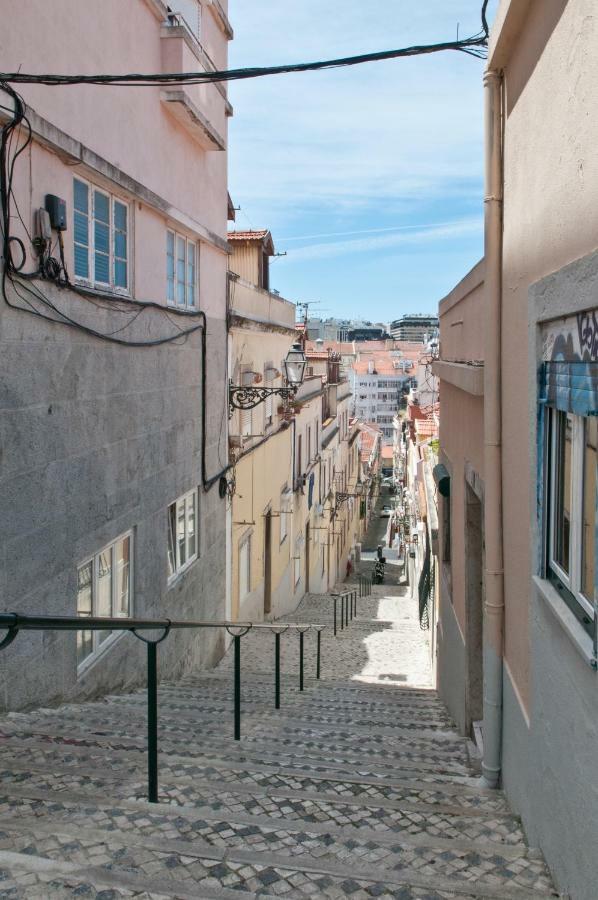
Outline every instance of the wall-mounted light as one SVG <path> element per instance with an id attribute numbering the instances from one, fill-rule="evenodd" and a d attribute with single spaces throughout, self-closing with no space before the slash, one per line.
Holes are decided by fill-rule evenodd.
<path id="1" fill-rule="evenodd" d="M 229 384 L 229 418 L 233 416 L 234 409 L 247 410 L 254 408 L 271 396 L 278 395 L 287 402 L 295 396 L 299 387 L 303 383 L 307 361 L 303 349 L 300 344 L 296 343 L 291 347 L 282 363 L 286 385 L 279 387 L 256 387 L 252 385 L 244 386 Z"/>

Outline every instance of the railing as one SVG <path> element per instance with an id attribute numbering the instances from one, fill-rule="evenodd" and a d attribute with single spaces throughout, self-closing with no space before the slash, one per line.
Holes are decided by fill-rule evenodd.
<path id="1" fill-rule="evenodd" d="M 359 575 L 359 597 L 365 597 L 370 596 L 372 592 L 372 580 L 367 576 Z"/>
<path id="2" fill-rule="evenodd" d="M 317 624 L 277 623 L 269 624 L 218 622 L 156 620 L 107 617 L 61 617 L 21 615 L 14 613 L 0 613 L 0 629 L 6 629 L 7 633 L 0 643 L 0 650 L 7 648 L 21 631 L 98 631 L 103 630 L 128 631 L 147 645 L 147 738 L 148 760 L 148 801 L 158 803 L 158 708 L 157 645 L 167 638 L 171 630 L 185 629 L 217 628 L 226 630 L 233 638 L 234 666 L 233 678 L 234 690 L 233 727 L 235 740 L 241 739 L 241 638 L 252 630 L 265 630 L 275 634 L 275 708 L 280 709 L 280 636 L 287 631 L 296 631 L 299 635 L 299 690 L 304 691 L 304 634 L 309 631 L 315 631 L 317 636 L 316 655 L 316 679 L 320 680 L 321 666 L 321 632 L 328 626 Z M 141 631 L 163 631 L 156 639 L 143 636 Z"/>
<path id="3" fill-rule="evenodd" d="M 340 599 L 340 630 L 344 630 L 344 628 L 349 626 L 349 620 L 354 618 L 357 614 L 357 590 L 352 590 L 343 592 L 331 593 L 333 601 L 333 635 L 337 636 L 337 603 Z"/>

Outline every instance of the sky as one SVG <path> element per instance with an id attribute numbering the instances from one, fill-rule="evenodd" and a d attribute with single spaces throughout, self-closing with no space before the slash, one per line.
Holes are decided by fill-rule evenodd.
<path id="1" fill-rule="evenodd" d="M 288 254 L 271 261 L 271 286 L 292 302 L 314 301 L 309 314 L 387 322 L 404 313 L 435 311 L 439 302 L 479 259 L 483 251 L 483 61 L 455 52 L 312 73 L 290 74 L 232 83 L 229 89 L 234 111 L 229 133 L 229 189 L 237 211 L 236 229 L 271 229 L 277 252 Z M 479 0 L 360 0 L 229 0 L 229 15 L 235 31 L 228 64 L 233 67 L 308 61 L 454 39 L 474 34 L 481 28 Z M 496 2 L 488 10 L 491 22 Z"/>

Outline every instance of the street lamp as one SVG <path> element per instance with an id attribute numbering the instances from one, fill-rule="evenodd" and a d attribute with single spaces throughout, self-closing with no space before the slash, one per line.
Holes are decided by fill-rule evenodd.
<path id="1" fill-rule="evenodd" d="M 296 395 L 299 386 L 303 383 L 307 362 L 305 354 L 301 345 L 297 343 L 291 347 L 282 363 L 285 375 L 286 386 L 278 387 L 266 387 L 250 385 L 245 386 L 229 384 L 229 418 L 231 418 L 235 409 L 245 410 L 252 409 L 265 401 L 268 397 L 276 395 L 282 397 L 286 402 Z"/>
<path id="2" fill-rule="evenodd" d="M 360 481 L 355 484 L 354 493 L 348 492 L 344 492 L 336 491 L 335 498 L 337 507 L 351 498 L 361 497 L 364 492 L 364 484 Z"/>

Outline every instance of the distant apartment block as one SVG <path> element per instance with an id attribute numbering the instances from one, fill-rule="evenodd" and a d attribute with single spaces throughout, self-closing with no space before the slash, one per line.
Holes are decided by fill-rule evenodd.
<path id="1" fill-rule="evenodd" d="M 405 315 L 396 320 L 392 321 L 389 328 L 391 336 L 397 340 L 426 343 L 433 335 L 437 334 L 439 325 L 439 319 L 437 315 L 415 314 Z"/>

